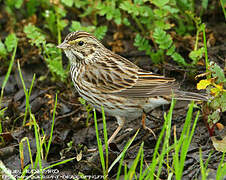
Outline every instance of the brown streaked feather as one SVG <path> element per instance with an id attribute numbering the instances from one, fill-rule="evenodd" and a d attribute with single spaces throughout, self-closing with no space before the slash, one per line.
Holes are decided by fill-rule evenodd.
<path id="1" fill-rule="evenodd" d="M 77 31 L 75 32 L 70 33 L 66 36 L 65 40 L 70 41 L 76 40 L 76 39 L 84 37 L 88 37 L 92 36 L 90 37 L 97 39 L 95 37 L 88 33 L 83 31 Z"/>
<path id="2" fill-rule="evenodd" d="M 162 95 L 168 96 L 172 94 L 172 89 L 177 89 L 178 85 L 174 83 L 175 79 L 171 78 L 167 78 L 141 69 L 137 66 L 128 60 L 120 56 L 115 54 L 110 51 L 109 50 L 107 55 L 103 55 L 103 61 L 97 61 L 91 65 L 87 65 L 85 74 L 87 75 L 82 77 L 84 81 L 90 82 L 91 86 L 102 93 L 111 94 L 118 96 L 134 98 L 148 97 L 152 97 Z M 116 58 L 118 62 L 114 62 Z"/>

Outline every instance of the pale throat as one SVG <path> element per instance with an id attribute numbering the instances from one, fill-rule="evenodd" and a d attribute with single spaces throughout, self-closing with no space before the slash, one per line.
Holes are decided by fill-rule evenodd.
<path id="1" fill-rule="evenodd" d="M 89 49 L 85 49 L 85 51 L 78 52 L 78 51 L 71 49 L 67 50 L 65 50 L 65 53 L 66 55 L 69 59 L 71 63 L 78 64 L 87 64 L 95 62 L 96 58 L 96 53 L 97 55 L 96 51 Z"/>

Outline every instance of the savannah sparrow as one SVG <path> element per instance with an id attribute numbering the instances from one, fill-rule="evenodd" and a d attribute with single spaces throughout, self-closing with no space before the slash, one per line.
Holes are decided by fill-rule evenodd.
<path id="1" fill-rule="evenodd" d="M 56 47 L 63 49 L 70 62 L 70 69 L 72 80 L 76 89 L 80 95 L 94 107 L 100 111 L 103 104 L 106 114 L 116 117 L 119 125 L 107 143 L 113 142 L 112 141 L 123 126 L 126 119 L 132 120 L 142 116 L 144 112 L 148 112 L 157 107 L 164 104 L 169 104 L 173 93 L 175 99 L 184 100 L 202 100 L 206 101 L 207 97 L 196 93 L 180 91 L 174 78 L 169 78 L 141 69 L 130 61 L 118 55 L 107 49 L 92 35 L 86 32 L 81 31 L 73 32 L 67 35 L 64 41 Z M 143 126 L 145 127 L 144 121 Z"/>

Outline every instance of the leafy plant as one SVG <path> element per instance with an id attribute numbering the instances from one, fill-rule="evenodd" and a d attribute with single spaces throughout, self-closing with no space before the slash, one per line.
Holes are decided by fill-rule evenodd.
<path id="1" fill-rule="evenodd" d="M 93 107 L 84 100 L 86 99 L 84 99 L 80 97 L 79 96 L 79 100 L 81 104 L 85 106 L 87 114 L 86 125 L 87 127 L 88 125 L 89 119 L 93 116 L 91 112 L 93 111 Z"/>
<path id="2" fill-rule="evenodd" d="M 72 21 L 71 27 L 68 29 L 72 32 L 73 31 L 86 31 L 92 33 L 100 40 L 103 39 L 103 38 L 105 35 L 107 31 L 107 26 L 101 26 L 97 27 L 92 25 L 90 26 L 82 26 L 80 22 L 76 21 Z"/>
<path id="3" fill-rule="evenodd" d="M 226 88 L 225 90 L 226 83 L 226 79 L 224 73 L 224 72 L 220 67 L 220 66 L 213 62 L 211 62 L 209 68 L 209 73 L 207 74 L 207 78 L 199 81 L 198 85 L 197 83 L 197 88 L 198 90 L 202 89 L 206 89 L 209 94 L 213 96 L 213 98 L 210 103 L 211 112 L 212 112 L 208 117 L 208 122 L 210 126 L 212 126 L 217 123 L 220 119 L 220 117 L 221 113 L 226 111 Z"/>
<path id="4" fill-rule="evenodd" d="M 53 5 L 53 7 L 47 10 L 43 13 L 44 18 L 45 16 L 45 20 L 46 22 L 45 27 L 50 30 L 50 31 L 55 38 L 59 36 L 60 35 L 59 33 L 67 26 L 68 22 L 66 19 L 61 19 L 66 16 L 66 10 L 55 5 Z M 59 41 L 58 43 L 60 43 Z"/>
<path id="5" fill-rule="evenodd" d="M 9 34 L 6 39 L 5 42 L 5 46 L 3 43 L 0 45 L 1 49 L 0 51 L 3 52 L 4 52 L 5 56 L 6 59 L 6 54 L 12 51 L 13 51 L 13 53 L 10 61 L 9 64 L 8 70 L 3 82 L 1 85 L 1 89 L 0 104 L 0 109 L 1 111 L 1 106 L 4 90 L 5 87 L 9 78 L 10 74 L 11 73 L 15 58 L 17 49 L 18 40 L 15 34 Z M 6 49 L 5 47 L 6 45 Z"/>
<path id="6" fill-rule="evenodd" d="M 118 9 L 116 5 L 117 3 L 117 1 L 107 1 L 103 2 L 99 1 L 97 4 L 96 8 L 97 10 L 97 14 L 101 16 L 106 16 L 106 19 L 109 21 L 113 19 L 114 21 L 117 25 L 121 24 L 121 13 L 119 9 Z"/>
<path id="7" fill-rule="evenodd" d="M 22 5 L 24 0 L 5 0 L 5 3 L 8 8 L 8 13 L 10 10 L 11 14 L 14 8 L 19 9 Z"/>
<path id="8" fill-rule="evenodd" d="M 5 52 L 5 56 L 7 53 L 7 52 L 11 52 L 13 49 L 13 53 L 9 64 L 8 70 L 5 76 L 3 83 L 1 85 L 0 103 L 0 134 L 1 134 L 3 129 L 2 128 L 2 124 L 1 120 L 4 118 L 4 114 L 7 108 L 7 107 L 2 109 L 2 102 L 4 91 L 5 88 L 10 75 L 10 73 L 11 73 L 15 58 L 17 49 L 18 40 L 15 34 L 9 34 L 5 40 L 6 48 L 5 47 L 3 43 L 0 45 L 1 51 Z M 0 136 L 1 142 L 4 143 L 4 140 L 2 136 Z"/>
<path id="9" fill-rule="evenodd" d="M 177 63 L 185 66 L 188 65 L 185 61 L 183 57 L 178 53 L 175 50 L 176 48 L 174 44 L 173 43 L 171 36 L 164 31 L 164 30 L 160 28 L 156 28 L 154 31 L 153 36 L 155 40 L 156 43 L 159 44 L 159 48 L 165 50 L 167 50 L 166 55 L 168 55 L 172 57 L 175 62 L 177 62 Z"/>
<path id="10" fill-rule="evenodd" d="M 43 53 L 48 67 L 53 76 L 54 79 L 58 78 L 62 81 L 65 81 L 66 78 L 68 73 L 63 67 L 62 65 L 61 52 L 55 45 L 50 43 L 46 43 L 46 37 L 42 31 L 38 28 L 33 25 L 30 24 L 24 27 L 24 31 L 29 39 L 30 39 L 30 43 L 33 45 L 36 45 L 39 49 L 40 53 Z"/>
<path id="11" fill-rule="evenodd" d="M 9 34 L 6 38 L 4 44 L 0 39 L 0 56 L 5 60 L 7 59 L 7 55 L 12 52 L 15 47 L 17 44 L 18 39 L 17 38 L 15 34 L 13 33 L 11 34 Z"/>

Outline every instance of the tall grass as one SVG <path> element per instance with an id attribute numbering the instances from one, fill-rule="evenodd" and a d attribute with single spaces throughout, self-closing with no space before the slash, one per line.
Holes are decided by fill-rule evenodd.
<path id="1" fill-rule="evenodd" d="M 167 115 L 164 115 L 164 120 L 165 120 L 157 141 L 155 147 L 151 163 L 144 166 L 145 159 L 144 154 L 144 142 L 141 143 L 138 153 L 129 168 L 127 164 L 124 160 L 125 155 L 133 141 L 138 134 L 139 130 L 136 133 L 127 143 L 122 151 L 109 167 L 108 174 L 116 164 L 119 163 L 118 168 L 117 174 L 115 179 L 121 179 L 122 177 L 126 180 L 130 180 L 135 179 L 143 180 L 160 179 L 161 174 L 163 171 L 163 165 L 167 167 L 168 179 L 174 179 L 179 180 L 183 179 L 183 175 L 185 163 L 187 155 L 195 129 L 198 119 L 200 113 L 199 110 L 195 116 L 194 121 L 192 121 L 193 114 L 194 102 L 192 101 L 188 109 L 183 129 L 179 137 L 176 136 L 176 128 L 174 128 L 174 134 L 173 138 L 174 142 L 170 144 L 172 128 L 171 124 L 173 111 L 175 104 L 175 100 L 172 100 L 171 106 L 169 111 Z M 96 114 L 94 109 L 94 116 L 96 131 L 98 146 L 103 172 L 106 180 L 106 162 L 104 158 L 103 152 L 103 148 L 99 134 L 97 126 Z M 211 157 L 211 153 L 205 163 L 204 165 L 202 155 L 200 150 L 200 169 L 203 180 L 207 180 L 208 170 L 207 166 Z M 221 180 L 225 174 L 226 176 L 226 165 L 224 161 L 224 155 L 223 153 L 221 161 L 218 166 L 216 178 Z M 172 162 L 169 161 L 169 156 L 173 157 L 172 158 Z M 107 138 L 103 140 L 107 143 Z M 104 112 L 102 108 L 102 113 Z"/>

